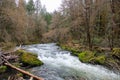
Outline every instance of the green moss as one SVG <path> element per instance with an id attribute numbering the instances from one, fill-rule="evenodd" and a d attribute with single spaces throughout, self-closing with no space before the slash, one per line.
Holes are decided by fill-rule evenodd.
<path id="1" fill-rule="evenodd" d="M 101 56 L 99 56 L 95 58 L 95 62 L 99 64 L 104 64 L 106 59 L 107 58 L 103 55 Z"/>
<path id="2" fill-rule="evenodd" d="M 28 52 L 26 52 L 21 55 L 21 60 L 23 64 L 33 66 L 39 66 L 43 64 L 37 57 L 36 55 Z"/>
<path id="3" fill-rule="evenodd" d="M 39 66 L 43 64 L 43 62 L 42 62 L 37 58 L 37 54 L 32 53 L 24 51 L 25 50 L 17 50 L 16 53 L 18 55 L 20 55 L 20 60 L 24 65 L 35 66 Z"/>
<path id="4" fill-rule="evenodd" d="M 25 51 L 21 49 L 20 49 L 15 52 L 17 53 L 25 53 L 27 51 Z"/>
<path id="5" fill-rule="evenodd" d="M 91 61 L 94 57 L 95 53 L 91 51 L 85 51 L 79 54 L 79 58 L 82 62 L 86 62 L 87 63 Z"/>
<path id="6" fill-rule="evenodd" d="M 62 46 L 64 45 L 60 46 L 63 48 L 61 49 L 67 50 L 72 52 L 72 54 L 78 56 L 80 61 L 87 63 L 97 64 L 101 64 L 101 65 L 105 64 L 106 57 L 102 49 L 98 47 L 97 48 L 96 46 L 94 51 L 82 51 L 82 52 L 78 49 L 73 48 L 66 46 Z"/>
<path id="7" fill-rule="evenodd" d="M 78 56 L 80 52 L 80 50 L 66 46 L 63 46 L 62 44 L 61 48 L 65 50 L 67 50 L 73 53 L 71 54 L 77 56 Z"/>
<path id="8" fill-rule="evenodd" d="M 106 57 L 103 55 L 95 56 L 96 53 L 91 51 L 85 51 L 81 53 L 80 52 L 79 57 L 80 61 L 87 63 L 91 63 L 104 64 L 105 62 Z"/>
<path id="9" fill-rule="evenodd" d="M 18 50 L 14 53 L 17 55 L 22 55 L 23 53 L 27 53 L 23 50 L 21 49 Z"/>
<path id="10" fill-rule="evenodd" d="M 111 54 L 111 55 L 116 57 L 120 59 L 120 48 L 114 48 Z"/>
<path id="11" fill-rule="evenodd" d="M 4 73 L 7 69 L 7 67 L 5 66 L 0 66 L 0 73 Z"/>
<path id="12" fill-rule="evenodd" d="M 31 53 L 21 49 L 20 49 L 15 52 L 16 54 L 17 55 L 21 55 L 25 53 L 27 53 L 32 54 L 32 55 L 37 57 L 37 54 Z"/>

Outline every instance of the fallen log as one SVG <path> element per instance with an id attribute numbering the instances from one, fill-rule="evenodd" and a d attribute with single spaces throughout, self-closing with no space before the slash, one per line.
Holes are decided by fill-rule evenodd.
<path id="1" fill-rule="evenodd" d="M 34 75 L 28 72 L 16 67 L 9 63 L 4 63 L 5 65 L 11 67 L 11 68 L 16 70 L 20 72 L 33 78 L 37 80 L 44 80 L 44 79 Z"/>

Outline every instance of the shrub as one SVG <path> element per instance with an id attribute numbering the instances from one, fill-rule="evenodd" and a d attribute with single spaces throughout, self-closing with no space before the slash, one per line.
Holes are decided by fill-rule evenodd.
<path id="1" fill-rule="evenodd" d="M 2 46 L 2 50 L 6 51 L 11 49 L 15 47 L 16 44 L 11 42 L 6 42 L 8 43 L 3 43 Z"/>

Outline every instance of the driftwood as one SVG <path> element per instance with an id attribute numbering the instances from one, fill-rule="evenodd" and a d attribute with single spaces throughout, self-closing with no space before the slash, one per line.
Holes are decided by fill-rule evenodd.
<path id="1" fill-rule="evenodd" d="M 9 75 L 8 80 L 25 80 L 21 77 L 20 77 L 13 75 L 15 76 L 10 76 Z"/>
<path id="2" fill-rule="evenodd" d="M 16 67 L 9 63 L 4 63 L 5 65 L 11 67 L 13 69 L 17 70 L 18 71 L 31 77 L 32 78 L 29 80 L 33 80 L 32 79 L 33 78 L 37 80 L 44 80 L 44 79 L 34 75 L 28 72 Z"/>
<path id="3" fill-rule="evenodd" d="M 11 68 L 16 70 L 24 74 L 30 76 L 30 80 L 36 79 L 35 80 L 44 80 L 43 78 L 40 78 L 40 77 L 36 76 L 26 71 L 25 71 L 19 68 L 16 67 L 9 62 L 10 59 L 16 59 L 16 58 L 19 58 L 17 56 L 14 55 L 4 55 L 5 54 L 0 52 L 0 65 L 3 65 L 3 64 L 12 68 Z M 9 54 L 7 53 L 7 54 Z M 5 53 L 6 54 L 6 53 Z M 9 80 L 9 79 L 8 80 Z"/>
<path id="4" fill-rule="evenodd" d="M 18 61 L 19 56 L 17 55 L 11 54 L 14 52 L 0 52 L 0 65 L 5 65 L 3 64 L 7 61 L 10 62 L 14 62 Z"/>

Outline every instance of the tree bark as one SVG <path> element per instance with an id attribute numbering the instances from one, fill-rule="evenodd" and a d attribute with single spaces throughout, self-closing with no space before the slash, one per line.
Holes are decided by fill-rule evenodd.
<path id="1" fill-rule="evenodd" d="M 87 37 L 87 41 L 89 49 L 90 51 L 92 48 L 91 38 L 90 31 L 90 12 L 89 8 L 91 7 L 86 6 L 86 13 L 85 11 L 86 15 L 86 29 Z"/>

